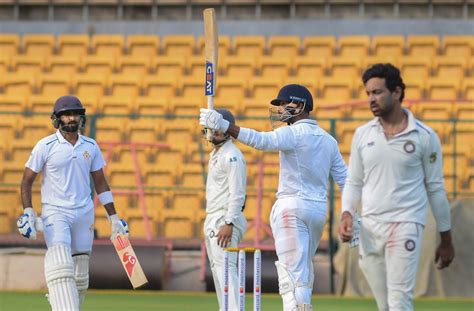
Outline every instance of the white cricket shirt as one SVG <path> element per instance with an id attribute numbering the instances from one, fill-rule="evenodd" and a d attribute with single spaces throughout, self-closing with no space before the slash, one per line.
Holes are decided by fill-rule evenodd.
<path id="1" fill-rule="evenodd" d="M 440 143 L 437 134 L 429 127 L 415 118 L 409 110 L 403 110 L 408 116 L 408 125 L 406 129 L 391 139 L 386 138 L 378 117 L 357 129 L 354 135 L 352 143 L 348 174 L 342 200 L 342 211 L 348 211 L 353 215 L 358 204 L 362 199 L 362 216 L 370 215 L 379 221 L 390 222 L 416 222 L 424 225 L 426 221 L 428 200 L 432 208 L 440 233 L 450 229 L 450 217 L 449 204 L 445 192 L 442 171 L 442 156 Z"/>
<path id="2" fill-rule="evenodd" d="M 246 195 L 246 164 L 242 153 L 233 143 L 230 138 L 218 150 L 214 149 L 210 154 L 208 169 L 208 174 L 206 186 L 206 213 L 213 213 L 221 210 L 225 210 L 225 220 L 228 224 L 231 222 L 235 224 L 242 215 L 242 209 L 245 203 Z"/>
<path id="3" fill-rule="evenodd" d="M 341 189 L 344 187 L 347 172 L 347 168 L 338 148 L 337 141 L 325 131 L 318 126 L 316 120 L 304 119 L 298 121 L 291 125 L 282 127 L 270 132 L 258 132 L 252 129 L 240 128 L 238 140 L 257 149 L 264 150 L 279 150 L 280 160 L 280 171 L 277 198 L 292 197 L 298 197 L 308 200 L 327 202 L 328 177 L 330 173 Z"/>
<path id="4" fill-rule="evenodd" d="M 43 171 L 43 176 L 41 190 L 41 198 L 42 204 L 45 204 L 67 208 L 74 208 L 86 206 L 91 202 L 91 194 L 90 173 L 98 170 L 104 167 L 105 163 L 101 152 L 97 144 L 93 139 L 80 135 L 74 146 L 66 140 L 59 131 L 40 140 L 33 149 L 28 161 L 25 166 L 37 173 Z"/>

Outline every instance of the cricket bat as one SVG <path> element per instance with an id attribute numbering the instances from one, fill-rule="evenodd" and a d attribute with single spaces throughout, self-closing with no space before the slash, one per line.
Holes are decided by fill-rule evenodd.
<path id="1" fill-rule="evenodd" d="M 120 260 L 134 289 L 141 287 L 148 283 L 148 281 L 133 249 L 127 236 L 119 234 L 112 241 L 113 244 Z"/>
<path id="2" fill-rule="evenodd" d="M 218 62 L 218 37 L 216 15 L 214 8 L 208 8 L 203 11 L 204 26 L 205 42 L 205 69 L 206 73 L 205 88 L 205 94 L 207 98 L 207 103 L 208 109 L 214 109 L 214 100 L 216 81 L 216 77 Z M 208 139 L 210 140 L 211 133 L 208 130 Z"/>

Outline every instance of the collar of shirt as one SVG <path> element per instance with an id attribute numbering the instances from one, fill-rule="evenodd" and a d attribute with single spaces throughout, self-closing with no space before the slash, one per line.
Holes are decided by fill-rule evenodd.
<path id="1" fill-rule="evenodd" d="M 401 132 L 393 136 L 396 137 L 418 130 L 417 129 L 415 116 L 411 113 L 411 111 L 405 108 L 403 108 L 404 113 L 407 115 L 408 119 L 408 124 L 406 128 Z M 380 117 L 375 117 L 370 123 L 372 127 L 377 127 L 377 128 L 380 132 L 384 131 L 383 127 L 380 121 Z"/>
<path id="2" fill-rule="evenodd" d="M 60 144 L 61 143 L 69 143 L 61 133 L 59 129 L 56 132 L 56 136 Z M 83 140 L 82 135 L 78 134 L 78 139 L 75 145 L 73 146 L 75 147 L 83 143 Z"/>
<path id="3" fill-rule="evenodd" d="M 317 121 L 312 119 L 306 118 L 308 119 L 303 119 L 299 120 L 296 122 L 291 125 L 301 124 L 305 123 L 313 125 L 318 125 Z"/>
<path id="4" fill-rule="evenodd" d="M 217 149 L 214 148 L 211 152 L 210 155 L 212 157 L 216 155 L 218 155 L 216 154 L 222 151 L 220 150 L 226 149 L 226 145 L 227 146 L 231 143 L 232 139 L 229 139 L 224 143 Z"/>

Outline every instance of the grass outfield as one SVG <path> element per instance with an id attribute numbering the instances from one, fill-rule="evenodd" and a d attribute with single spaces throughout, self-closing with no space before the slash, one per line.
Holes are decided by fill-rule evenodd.
<path id="1" fill-rule="evenodd" d="M 83 311 L 126 311 L 165 310 L 169 311 L 178 310 L 185 310 L 202 311 L 217 310 L 217 302 L 214 294 L 210 293 L 178 292 L 163 292 L 141 291 L 137 292 L 127 291 L 91 291 L 87 295 Z M 0 292 L 0 311 L 46 311 L 50 309 L 44 294 L 36 292 Z M 313 310 L 336 311 L 362 311 L 377 310 L 373 299 L 354 299 L 325 296 L 313 296 Z M 427 310 L 434 311 L 438 310 L 455 311 L 474 311 L 474 299 L 416 299 L 415 306 L 416 311 Z M 262 300 L 262 310 L 282 310 L 280 297 L 275 294 L 265 294 Z M 252 299 L 250 294 L 247 299 L 247 310 L 252 310 Z"/>

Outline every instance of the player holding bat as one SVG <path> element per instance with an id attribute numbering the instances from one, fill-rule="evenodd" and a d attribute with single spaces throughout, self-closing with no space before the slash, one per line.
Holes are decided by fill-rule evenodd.
<path id="1" fill-rule="evenodd" d="M 90 177 L 92 177 L 95 189 L 108 214 L 112 229 L 112 239 L 119 234 L 128 234 L 128 227 L 124 220 L 120 220 L 115 210 L 112 194 L 103 172 L 105 163 L 99 147 L 94 140 L 80 134 L 85 125 L 85 110 L 78 98 L 74 96 L 63 96 L 56 101 L 51 117 L 53 125 L 58 131 L 40 140 L 34 148 L 26 164 L 21 185 L 21 195 L 24 211 L 17 221 L 18 229 L 23 236 L 30 239 L 36 239 L 37 216 L 32 206 L 32 185 L 38 173 L 43 172 L 41 192 L 42 211 L 41 216 L 44 228 L 44 237 L 48 248 L 44 262 L 45 276 L 49 293 L 48 298 L 53 311 L 78 311 L 85 297 L 89 281 L 89 257 L 91 253 L 94 234 L 94 206 L 91 198 Z"/>

